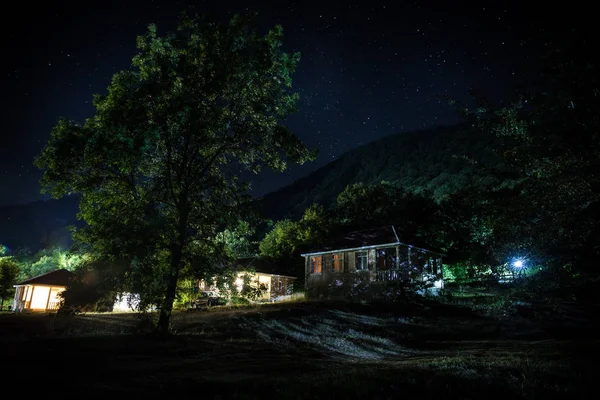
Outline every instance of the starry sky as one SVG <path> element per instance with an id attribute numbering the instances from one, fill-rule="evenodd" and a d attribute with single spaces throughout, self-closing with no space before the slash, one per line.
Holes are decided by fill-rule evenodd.
<path id="1" fill-rule="evenodd" d="M 287 124 L 309 147 L 321 150 L 318 160 L 303 166 L 290 168 L 285 174 L 264 173 L 253 183 L 253 195 L 258 196 L 281 187 L 334 160 L 348 150 L 388 135 L 459 122 L 456 113 L 439 96 L 463 97 L 472 86 L 496 101 L 505 101 L 513 83 L 526 79 L 533 63 L 532 51 L 522 41 L 524 33 L 533 22 L 542 20 L 539 10 L 525 11 L 521 2 L 373 1 L 196 1 L 122 0 L 97 2 L 46 2 L 35 7 L 28 3 L 16 4 L 14 12 L 3 17 L 1 79 L 3 120 L 0 145 L 0 205 L 22 204 L 45 198 L 40 194 L 39 181 L 42 173 L 31 164 L 48 139 L 51 128 L 61 116 L 81 122 L 95 112 L 91 103 L 93 93 L 104 93 L 113 73 L 129 67 L 135 51 L 136 36 L 143 33 L 149 23 L 156 23 L 160 33 L 174 29 L 180 12 L 192 5 L 199 13 L 207 13 L 225 21 L 234 13 L 253 11 L 258 13 L 260 26 L 266 29 L 279 22 L 284 28 L 284 46 L 287 51 L 300 51 L 301 59 L 293 84 L 300 95 L 299 112 L 288 119 Z"/>

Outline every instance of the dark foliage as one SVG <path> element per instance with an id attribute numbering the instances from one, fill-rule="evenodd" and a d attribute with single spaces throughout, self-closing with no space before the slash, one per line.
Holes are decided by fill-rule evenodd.
<path id="1" fill-rule="evenodd" d="M 9 300 L 13 296 L 15 288 L 12 286 L 18 282 L 16 282 L 19 271 L 17 263 L 15 261 L 8 258 L 4 258 L 0 256 L 0 311 L 3 308 L 5 301 Z"/>
<path id="2" fill-rule="evenodd" d="M 264 196 L 261 202 L 261 207 L 265 216 L 275 220 L 286 218 L 299 218 L 307 207 L 315 203 L 328 207 L 335 206 L 338 196 L 348 185 L 356 183 L 373 184 L 385 181 L 408 192 L 423 194 L 440 202 L 465 187 L 476 187 L 483 188 L 499 184 L 503 178 L 490 174 L 490 169 L 482 166 L 498 166 L 500 160 L 492 151 L 496 138 L 490 134 L 482 134 L 466 125 L 437 128 L 430 130 L 396 134 L 345 153 L 342 157 L 309 175 L 282 189 Z"/>
<path id="3" fill-rule="evenodd" d="M 476 94 L 474 99 L 482 106 L 472 109 L 460 104 L 459 108 L 471 124 L 482 132 L 494 134 L 498 140 L 493 152 L 503 161 L 503 167 L 512 177 L 512 185 L 493 191 L 482 191 L 472 201 L 493 234 L 487 245 L 497 258 L 506 258 L 507 254 L 518 252 L 557 268 L 572 265 L 577 272 L 596 273 L 596 261 L 600 253 L 600 181 L 596 172 L 600 169 L 600 131 L 597 60 L 593 55 L 598 43 L 596 36 L 582 28 L 564 29 L 560 32 L 543 30 L 530 43 L 541 50 L 543 66 L 535 80 L 527 86 L 518 89 L 515 101 L 506 106 L 493 106 Z"/>
<path id="4" fill-rule="evenodd" d="M 75 277 L 72 279 L 68 289 L 61 293 L 62 300 L 59 313 L 70 314 L 82 312 L 103 312 L 112 311 L 116 296 L 120 288 L 119 281 L 116 276 L 120 275 L 115 271 L 107 271 L 108 267 L 114 270 L 119 270 L 118 264 L 104 267 L 100 266 L 98 262 L 87 262 L 80 266 L 75 272 Z"/>

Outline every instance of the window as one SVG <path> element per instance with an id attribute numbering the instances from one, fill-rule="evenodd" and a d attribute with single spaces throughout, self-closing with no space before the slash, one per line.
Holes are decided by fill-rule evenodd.
<path id="1" fill-rule="evenodd" d="M 333 272 L 342 272 L 343 270 L 343 254 L 334 254 L 333 257 L 333 264 L 332 268 Z"/>
<path id="2" fill-rule="evenodd" d="M 432 262 L 433 268 L 433 274 L 437 275 L 442 273 L 441 264 L 441 260 L 437 258 L 433 258 Z"/>
<path id="3" fill-rule="evenodd" d="M 315 274 L 323 272 L 322 271 L 322 257 L 320 256 L 316 257 L 312 257 L 311 259 L 312 267 L 312 273 L 316 273 Z"/>
<path id="4" fill-rule="evenodd" d="M 358 271 L 363 270 L 367 270 L 368 268 L 368 261 L 367 254 L 366 250 L 361 252 L 357 252 L 356 255 L 356 270 Z"/>

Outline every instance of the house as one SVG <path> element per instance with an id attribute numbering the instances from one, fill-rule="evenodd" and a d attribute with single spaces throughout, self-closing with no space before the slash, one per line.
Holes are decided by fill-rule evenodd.
<path id="1" fill-rule="evenodd" d="M 73 273 L 65 269 L 59 269 L 32 278 L 15 285 L 16 290 L 13 305 L 13 311 L 19 312 L 26 311 L 53 311 L 58 309 L 60 305 L 60 299 L 59 294 L 65 290 L 74 276 Z"/>
<path id="2" fill-rule="evenodd" d="M 432 292 L 436 292 L 443 287 L 442 258 L 445 254 L 401 241 L 397 231 L 393 225 L 351 232 L 336 238 L 324 245 L 301 254 L 305 259 L 305 287 L 307 296 L 314 296 L 320 293 L 335 283 L 342 282 L 347 278 L 358 277 L 367 282 L 380 283 L 395 281 L 422 283 L 424 287 L 430 286 Z"/>
<path id="3" fill-rule="evenodd" d="M 234 263 L 234 267 L 237 272 L 237 276 L 235 281 L 236 289 L 241 292 L 244 282 L 244 278 L 247 274 L 250 280 L 250 284 L 256 287 L 260 287 L 263 291 L 262 295 L 256 300 L 261 301 L 277 301 L 290 298 L 293 292 L 294 281 L 298 278 L 288 275 L 282 274 L 280 265 L 264 257 L 247 257 L 237 259 Z M 210 290 L 219 292 L 217 288 L 204 280 L 200 280 L 198 284 L 200 291 L 206 291 Z"/>
<path id="4" fill-rule="evenodd" d="M 121 313 L 126 312 L 135 312 L 139 310 L 140 299 L 140 295 L 128 292 L 121 292 L 120 294 L 118 292 L 112 307 L 112 312 L 117 312 Z"/>

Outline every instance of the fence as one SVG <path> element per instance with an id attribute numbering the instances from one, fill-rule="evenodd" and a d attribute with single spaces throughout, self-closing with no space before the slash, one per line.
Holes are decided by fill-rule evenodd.
<path id="1" fill-rule="evenodd" d="M 375 280 L 384 282 L 391 281 L 402 280 L 403 276 L 399 270 L 379 270 L 381 271 L 376 271 Z"/>

